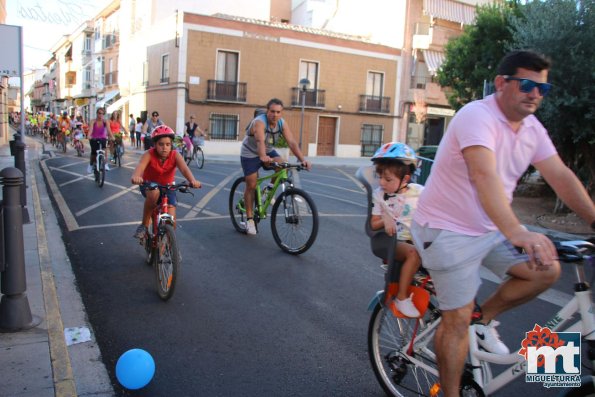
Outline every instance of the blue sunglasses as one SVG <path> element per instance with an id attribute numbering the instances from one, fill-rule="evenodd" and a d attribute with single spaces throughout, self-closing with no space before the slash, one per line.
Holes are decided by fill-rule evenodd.
<path id="1" fill-rule="evenodd" d="M 541 96 L 546 96 L 552 88 L 552 84 L 546 83 L 539 83 L 529 79 L 512 77 L 510 76 L 503 76 L 506 81 L 510 81 L 511 80 L 515 81 L 519 81 L 519 90 L 524 93 L 530 93 L 536 87 L 538 87 L 539 92 Z"/>

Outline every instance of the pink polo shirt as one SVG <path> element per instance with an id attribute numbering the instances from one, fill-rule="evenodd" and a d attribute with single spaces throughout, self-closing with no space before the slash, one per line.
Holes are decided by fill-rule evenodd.
<path id="1" fill-rule="evenodd" d="M 470 180 L 467 167 L 462 154 L 463 149 L 470 146 L 484 146 L 495 153 L 497 170 L 503 184 L 507 197 L 511 202 L 518 180 L 530 165 L 546 159 L 557 153 L 545 129 L 534 115 L 530 115 L 524 119 L 518 132 L 514 132 L 497 104 L 495 96 L 491 95 L 482 100 L 475 101 L 464 106 L 452 120 L 440 144 L 430 175 L 420 199 L 413 220 L 419 224 L 473 236 L 479 235 L 498 229 L 484 211 L 478 198 L 477 192 Z"/>

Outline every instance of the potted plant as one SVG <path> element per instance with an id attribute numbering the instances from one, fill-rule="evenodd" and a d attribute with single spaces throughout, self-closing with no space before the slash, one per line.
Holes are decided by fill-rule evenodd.
<path id="1" fill-rule="evenodd" d="M 281 133 L 274 143 L 273 146 L 280 156 L 287 160 L 289 159 L 289 147 L 287 142 L 282 134 Z"/>

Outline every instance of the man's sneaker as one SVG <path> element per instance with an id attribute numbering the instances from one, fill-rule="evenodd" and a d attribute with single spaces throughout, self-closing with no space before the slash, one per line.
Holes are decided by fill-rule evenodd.
<path id="1" fill-rule="evenodd" d="M 411 318 L 416 318 L 420 316 L 420 313 L 414 305 L 412 300 L 413 292 L 409 297 L 404 300 L 395 299 L 396 306 L 399 311 L 404 315 Z"/>
<path id="2" fill-rule="evenodd" d="M 256 235 L 257 233 L 255 224 L 253 219 L 249 219 L 246 223 L 246 231 L 248 235 Z"/>
<path id="3" fill-rule="evenodd" d="M 145 237 L 147 232 L 147 227 L 141 224 L 137 227 L 136 231 L 133 236 L 134 238 L 141 239 Z"/>
<path id="4" fill-rule="evenodd" d="M 476 334 L 479 345 L 484 349 L 489 352 L 497 354 L 505 355 L 510 353 L 508 347 L 501 341 L 498 333 L 496 329 L 495 329 L 500 323 L 496 321 L 492 320 L 486 325 L 479 323 L 474 324 Z"/>
<path id="5" fill-rule="evenodd" d="M 105 169 L 106 171 L 110 171 L 110 169 L 109 164 L 105 163 Z"/>
<path id="6" fill-rule="evenodd" d="M 92 165 L 88 165 L 87 168 L 87 173 L 93 173 L 94 170 Z"/>

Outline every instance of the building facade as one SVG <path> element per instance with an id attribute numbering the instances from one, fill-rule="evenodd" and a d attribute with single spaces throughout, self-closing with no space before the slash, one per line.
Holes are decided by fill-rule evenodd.
<path id="1" fill-rule="evenodd" d="M 255 109 L 263 107 L 273 97 L 281 99 L 285 105 L 284 116 L 297 140 L 301 137 L 303 151 L 309 155 L 352 156 L 370 155 L 385 140 L 393 139 L 397 115 L 392 111 L 397 89 L 397 74 L 401 56 L 398 49 L 365 42 L 359 38 L 285 24 L 222 15 L 211 16 L 183 13 L 162 24 L 158 37 L 147 37 L 151 44 L 146 49 L 147 58 L 132 76 L 130 111 L 135 114 L 158 111 L 165 122 L 180 132 L 191 114 L 195 115 L 200 126 L 209 130 L 208 146 L 220 153 L 239 153 L 245 127 L 252 118 Z M 307 78 L 311 83 L 304 92 L 298 82 Z M 304 103 L 303 126 L 302 121 L 302 99 Z"/>
<path id="2" fill-rule="evenodd" d="M 196 2 L 188 0 L 157 0 L 147 3 L 136 0 L 114 0 L 78 33 L 80 45 L 74 35 L 57 45 L 53 64 L 56 98 L 54 108 L 83 108 L 85 119 L 93 117 L 97 107 L 106 107 L 109 113 L 119 109 L 126 119 L 130 113 L 145 120 L 148 112 L 158 111 L 165 122 L 181 132 L 190 114 L 195 114 L 201 127 L 209 130 L 208 146 L 221 153 L 238 153 L 245 127 L 257 107 L 263 107 L 270 98 L 277 97 L 285 103 L 285 116 L 296 137 L 301 137 L 303 151 L 311 156 L 369 156 L 382 143 L 393 140 L 405 141 L 415 148 L 438 143 L 454 113 L 435 77 L 444 57 L 444 47 L 449 39 L 461 34 L 464 26 L 474 21 L 476 5 L 487 0 L 370 0 L 364 4 L 356 0 L 334 1 L 292 0 Z M 81 61 L 74 62 L 73 45 L 80 49 Z M 385 10 L 374 18 L 365 18 L 366 12 Z M 299 84 L 307 79 L 309 86 Z M 73 83 L 68 92 L 67 81 Z M 233 12 L 234 16 L 220 12 Z"/>

